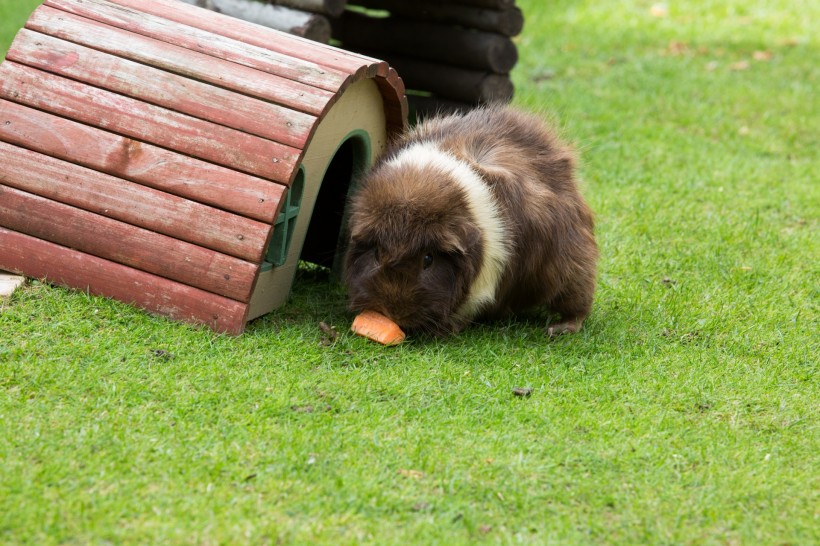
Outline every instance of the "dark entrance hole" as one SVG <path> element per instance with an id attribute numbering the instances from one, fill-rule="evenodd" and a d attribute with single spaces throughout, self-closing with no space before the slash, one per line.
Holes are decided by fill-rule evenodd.
<path id="1" fill-rule="evenodd" d="M 325 267 L 334 269 L 335 274 L 339 274 L 340 259 L 345 249 L 346 233 L 345 208 L 348 194 L 369 164 L 369 160 L 371 153 L 369 139 L 365 133 L 354 133 L 343 142 L 335 154 L 325 173 L 315 204 L 304 242 L 300 259 Z"/>

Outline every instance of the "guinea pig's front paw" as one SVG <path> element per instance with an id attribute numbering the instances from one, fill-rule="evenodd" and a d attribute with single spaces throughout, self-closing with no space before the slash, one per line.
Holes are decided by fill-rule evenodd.
<path id="1" fill-rule="evenodd" d="M 549 338 L 557 337 L 561 335 L 575 333 L 579 331 L 583 324 L 583 319 L 574 319 L 552 324 L 545 330 Z"/>

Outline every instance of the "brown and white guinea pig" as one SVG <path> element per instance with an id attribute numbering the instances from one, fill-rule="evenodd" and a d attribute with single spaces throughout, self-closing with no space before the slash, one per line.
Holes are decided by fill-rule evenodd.
<path id="1" fill-rule="evenodd" d="M 351 311 L 380 311 L 408 332 L 421 331 L 439 335 L 454 333 L 475 320 L 500 318 L 539 305 L 561 315 L 561 320 L 547 329 L 550 336 L 579 330 L 592 307 L 598 253 L 593 231 L 593 215 L 579 192 L 574 175 L 574 154 L 540 119 L 508 107 L 490 105 L 461 114 L 429 118 L 398 139 L 363 178 L 349 201 L 349 239 L 345 262 L 345 278 Z"/>

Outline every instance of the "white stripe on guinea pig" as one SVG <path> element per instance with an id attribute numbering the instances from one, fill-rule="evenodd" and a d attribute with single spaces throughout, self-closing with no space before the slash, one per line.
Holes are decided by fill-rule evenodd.
<path id="1" fill-rule="evenodd" d="M 469 321 L 473 318 L 486 306 L 494 303 L 499 284 L 508 262 L 511 243 L 507 234 L 506 222 L 502 217 L 491 191 L 483 180 L 468 163 L 447 152 L 440 149 L 433 142 L 420 142 L 403 149 L 385 163 L 385 168 L 407 169 L 427 166 L 441 172 L 441 181 L 451 180 L 460 186 L 467 200 L 467 206 L 475 224 L 482 226 L 481 234 L 484 252 L 481 266 L 478 275 L 470 288 L 468 298 L 454 314 Z"/>

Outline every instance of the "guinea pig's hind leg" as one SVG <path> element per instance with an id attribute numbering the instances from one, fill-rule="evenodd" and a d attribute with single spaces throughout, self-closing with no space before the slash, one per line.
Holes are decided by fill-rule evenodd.
<path id="1" fill-rule="evenodd" d="M 565 334 L 575 333 L 581 330 L 584 321 L 591 311 L 594 291 L 594 277 L 579 279 L 560 294 L 546 306 L 551 310 L 558 313 L 561 318 L 559 322 L 549 325 L 545 331 L 550 338 Z"/>
<path id="2" fill-rule="evenodd" d="M 549 325 L 546 330 L 548 337 L 553 338 L 565 334 L 576 333 L 582 328 L 585 317 L 581 317 L 579 318 L 575 318 L 568 320 L 564 320 L 560 322 Z"/>

